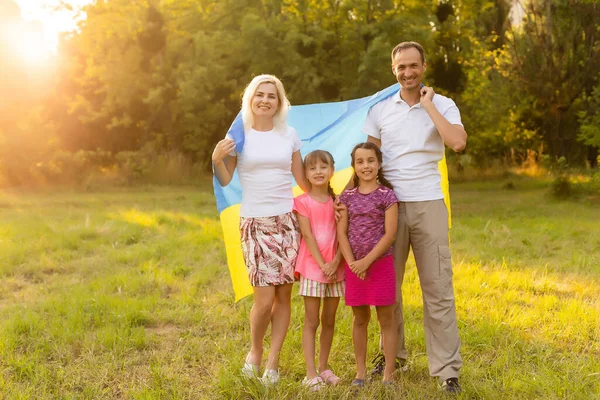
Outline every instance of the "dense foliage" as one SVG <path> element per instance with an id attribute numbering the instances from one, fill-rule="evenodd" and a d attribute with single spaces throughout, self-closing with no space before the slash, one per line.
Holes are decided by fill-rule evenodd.
<path id="1" fill-rule="evenodd" d="M 564 157 L 572 164 L 595 164 L 600 143 L 600 2 L 596 0 L 533 0 L 525 2 L 500 0 L 146 0 L 99 0 L 86 8 L 87 18 L 80 23 L 80 31 L 63 36 L 55 62 L 42 76 L 17 64 L 9 51 L 0 51 L 0 174 L 5 184 L 17 185 L 40 179 L 54 183 L 70 171 L 91 168 L 104 171 L 128 168 L 142 174 L 149 158 L 171 154 L 208 169 L 210 151 L 239 109 L 240 94 L 253 75 L 270 72 L 282 78 L 293 104 L 335 101 L 368 95 L 394 83 L 388 54 L 399 41 L 414 40 L 424 45 L 428 62 L 426 82 L 457 101 L 470 137 L 466 155 L 479 166 L 495 159 L 522 161 L 534 152 L 555 158 Z M 10 0 L 0 0 L 0 24 L 19 21 L 19 11 Z M 15 39 L 0 29 L 0 49 Z"/>

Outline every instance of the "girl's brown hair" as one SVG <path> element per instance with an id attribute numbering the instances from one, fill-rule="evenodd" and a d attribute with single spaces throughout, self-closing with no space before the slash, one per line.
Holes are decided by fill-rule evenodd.
<path id="1" fill-rule="evenodd" d="M 361 149 L 373 150 L 379 163 L 379 168 L 377 176 L 377 179 L 380 184 L 385 186 L 393 190 L 391 183 L 384 178 L 382 168 L 382 153 L 378 146 L 371 142 L 363 142 L 365 143 L 360 143 L 354 147 L 351 153 L 351 165 L 354 169 L 355 163 L 355 154 L 356 150 Z M 359 179 L 355 171 L 353 178 L 354 186 L 357 187 L 359 186 Z"/>
<path id="2" fill-rule="evenodd" d="M 304 159 L 304 166 L 306 170 L 311 166 L 315 165 L 319 161 L 331 167 L 335 172 L 334 161 L 333 156 L 328 151 L 322 150 L 314 150 L 306 155 Z M 333 199 L 336 195 L 331 186 L 330 182 L 328 182 L 328 192 Z"/>

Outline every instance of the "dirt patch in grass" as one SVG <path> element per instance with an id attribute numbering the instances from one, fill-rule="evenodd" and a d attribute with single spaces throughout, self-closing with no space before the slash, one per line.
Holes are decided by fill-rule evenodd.
<path id="1" fill-rule="evenodd" d="M 167 324 L 163 325 L 150 327 L 146 327 L 146 332 L 150 334 L 154 334 L 159 336 L 163 336 L 178 335 L 181 331 L 182 333 L 182 329 L 173 324 Z"/>
<path id="2" fill-rule="evenodd" d="M 0 309 L 7 306 L 17 304 L 23 304 L 32 303 L 34 298 L 36 298 L 40 288 L 38 284 L 33 283 L 23 275 L 14 275 L 0 280 Z"/>

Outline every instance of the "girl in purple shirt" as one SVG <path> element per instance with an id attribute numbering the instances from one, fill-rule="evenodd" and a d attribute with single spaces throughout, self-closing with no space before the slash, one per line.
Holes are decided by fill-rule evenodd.
<path id="1" fill-rule="evenodd" d="M 394 320 L 394 312 L 396 293 L 396 282 L 392 246 L 396 234 L 398 214 L 398 201 L 388 181 L 384 179 L 381 168 L 382 164 L 382 153 L 376 145 L 366 141 L 356 146 L 351 153 L 355 187 L 344 191 L 339 199 L 347 208 L 340 211 L 341 217 L 337 228 L 339 245 L 346 262 L 346 304 L 353 309 L 353 339 L 357 370 L 353 385 L 363 386 L 366 372 L 367 330 L 370 317 L 370 306 L 375 306 L 383 338 L 384 355 L 386 360 L 386 366 L 383 379 L 384 383 L 391 383 L 395 367 L 396 327 Z"/>

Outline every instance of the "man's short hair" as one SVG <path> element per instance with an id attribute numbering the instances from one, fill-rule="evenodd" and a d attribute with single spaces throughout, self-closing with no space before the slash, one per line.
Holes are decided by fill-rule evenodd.
<path id="1" fill-rule="evenodd" d="M 411 41 L 407 42 L 402 42 L 397 45 L 396 45 L 391 54 L 392 63 L 395 59 L 395 55 L 402 51 L 410 48 L 414 48 L 418 50 L 421 56 L 422 63 L 424 63 L 425 62 L 424 51 L 423 47 L 418 43 L 416 42 Z"/>

